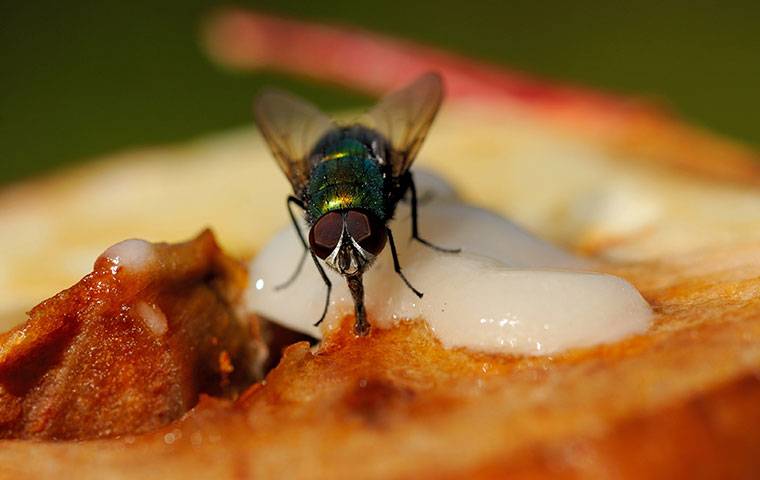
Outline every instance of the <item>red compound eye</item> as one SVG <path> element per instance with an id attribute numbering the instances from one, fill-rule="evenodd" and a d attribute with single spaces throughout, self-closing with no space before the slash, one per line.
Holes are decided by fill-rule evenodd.
<path id="1" fill-rule="evenodd" d="M 309 242 L 312 250 L 319 258 L 324 259 L 330 255 L 337 245 L 341 237 L 343 229 L 343 218 L 341 214 L 337 212 L 330 212 L 319 218 L 313 226 L 309 233 Z"/>
<path id="2" fill-rule="evenodd" d="M 381 252 L 385 245 L 387 238 L 386 228 L 384 223 L 380 221 L 377 217 L 367 212 L 356 210 L 350 210 L 345 213 L 345 220 L 346 228 L 349 234 L 362 248 L 373 255 L 377 255 Z"/>

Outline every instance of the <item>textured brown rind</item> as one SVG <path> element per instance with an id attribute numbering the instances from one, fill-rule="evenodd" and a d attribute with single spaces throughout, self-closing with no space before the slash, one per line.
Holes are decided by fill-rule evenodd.
<path id="1" fill-rule="evenodd" d="M 73 439 L 94 438 L 149 431 L 178 418 L 196 404 L 200 392 L 219 394 L 229 391 L 241 381 L 250 381 L 253 350 L 248 332 L 233 310 L 245 284 L 245 272 L 239 265 L 221 253 L 208 230 L 190 242 L 175 245 L 151 244 L 152 259 L 136 272 L 116 265 L 107 258 L 99 258 L 93 271 L 77 284 L 33 308 L 26 323 L 0 336 L 0 438 Z M 154 312 L 154 323 L 147 322 L 141 309 Z"/>
<path id="2" fill-rule="evenodd" d="M 82 478 L 497 478 L 535 478 L 750 477 L 757 473 L 760 431 L 760 245 L 748 245 L 730 252 L 716 251 L 655 263 L 609 268 L 633 281 L 658 312 L 653 326 L 648 333 L 616 344 L 568 352 L 554 357 L 510 358 L 444 349 L 420 322 L 409 322 L 356 339 L 350 332 L 351 318 L 315 352 L 302 342 L 289 347 L 278 367 L 235 402 L 207 399 L 178 422 L 145 435 L 117 440 L 64 444 L 0 443 L 0 477 L 33 478 L 53 471 Z"/>
<path id="3" fill-rule="evenodd" d="M 528 448 L 515 457 L 480 466 L 475 469 L 440 478 L 517 479 L 550 478 L 557 479 L 602 478 L 691 478 L 753 478 L 760 469 L 760 439 L 757 431 L 760 426 L 760 378 L 756 375 L 747 375 L 706 393 L 659 411 L 630 418 L 615 426 L 609 434 L 599 437 L 585 436 L 565 438 Z"/>

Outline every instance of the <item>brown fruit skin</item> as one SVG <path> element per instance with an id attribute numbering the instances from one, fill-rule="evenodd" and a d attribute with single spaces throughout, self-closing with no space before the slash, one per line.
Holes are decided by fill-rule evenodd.
<path id="1" fill-rule="evenodd" d="M 157 260 L 142 272 L 113 271 L 107 259 L 101 257 L 96 263 L 95 270 L 74 286 L 35 307 L 26 323 L 0 336 L 0 438 L 69 439 L 89 439 L 147 432 L 177 419 L 195 405 L 201 393 L 231 394 L 240 383 L 252 381 L 254 352 L 249 333 L 234 313 L 232 303 L 238 301 L 246 277 L 242 268 L 221 253 L 209 231 L 184 244 L 152 246 Z M 165 331 L 152 329 L 143 319 L 136 304 L 143 302 L 165 315 Z"/>

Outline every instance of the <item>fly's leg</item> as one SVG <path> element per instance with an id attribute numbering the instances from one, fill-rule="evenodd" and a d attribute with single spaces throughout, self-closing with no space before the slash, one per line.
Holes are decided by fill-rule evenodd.
<path id="1" fill-rule="evenodd" d="M 357 336 L 364 336 L 368 334 L 370 329 L 370 325 L 367 320 L 364 304 L 364 289 L 363 287 L 362 274 L 352 275 L 347 277 L 348 286 L 353 298 L 355 307 L 355 318 L 354 331 Z"/>
<path id="2" fill-rule="evenodd" d="M 461 248 L 451 249 L 444 248 L 433 244 L 419 236 L 418 227 L 418 223 L 417 208 L 418 204 L 416 188 L 411 172 L 407 172 L 409 188 L 411 192 L 411 207 L 412 229 L 412 238 L 429 247 L 441 252 L 450 253 L 457 253 L 461 252 Z"/>
<path id="3" fill-rule="evenodd" d="M 327 287 L 326 298 L 324 308 L 322 314 L 320 318 L 313 326 L 318 326 L 322 323 L 326 316 L 328 310 L 330 299 L 332 284 L 325 272 L 318 259 L 314 253 L 310 251 L 313 260 L 321 276 Z"/>
<path id="4" fill-rule="evenodd" d="M 286 288 L 292 284 L 301 272 L 309 249 L 301 230 L 295 215 L 292 209 L 292 205 L 294 204 L 303 210 L 304 206 L 303 202 L 295 196 L 289 195 L 286 204 L 291 221 L 298 235 L 298 237 L 303 247 L 303 250 L 297 266 L 295 270 L 289 278 L 282 284 L 275 286 L 275 290 L 278 291 Z"/>
<path id="5" fill-rule="evenodd" d="M 422 298 L 423 294 L 412 286 L 408 280 L 403 273 L 399 262 L 396 248 L 391 229 L 386 227 L 387 234 L 391 250 L 394 267 L 395 272 L 400 276 L 407 286 L 409 288 L 420 298 Z"/>

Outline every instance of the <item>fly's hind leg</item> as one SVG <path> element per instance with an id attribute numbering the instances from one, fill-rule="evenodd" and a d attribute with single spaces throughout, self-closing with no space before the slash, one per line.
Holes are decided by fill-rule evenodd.
<path id="1" fill-rule="evenodd" d="M 292 208 L 293 203 L 294 204 L 303 210 L 304 206 L 303 202 L 295 196 L 291 195 L 287 199 L 287 207 L 290 218 L 294 228 L 303 247 L 303 250 L 299 261 L 295 270 L 286 281 L 279 285 L 275 286 L 275 290 L 279 291 L 286 288 L 292 284 L 299 275 L 305 262 L 309 249 Z"/>
<path id="2" fill-rule="evenodd" d="M 402 272 L 398 256 L 394 239 L 390 228 L 386 227 L 388 239 L 390 245 L 393 262 L 394 266 L 394 271 L 400 276 L 407 286 L 409 288 L 420 298 L 422 299 L 423 293 L 414 288 Z"/>
<path id="3" fill-rule="evenodd" d="M 418 202 L 416 188 L 411 172 L 407 171 L 406 175 L 408 176 L 408 183 L 411 194 L 411 208 L 412 230 L 412 238 L 429 247 L 441 252 L 450 253 L 457 253 L 461 252 L 461 248 L 450 249 L 437 246 L 424 239 L 419 236 L 418 225 Z"/>

